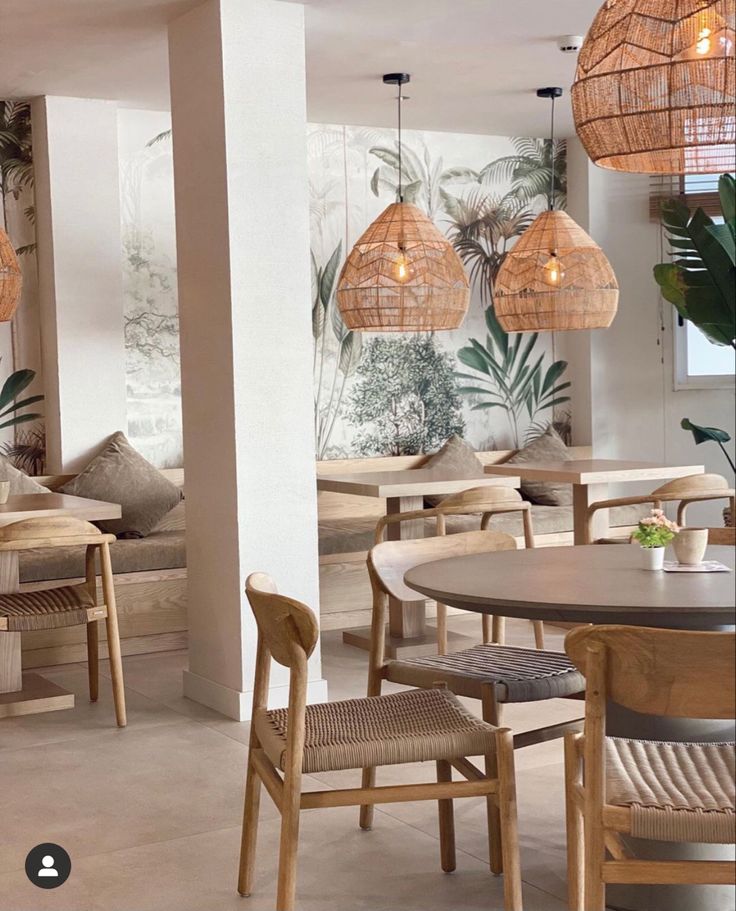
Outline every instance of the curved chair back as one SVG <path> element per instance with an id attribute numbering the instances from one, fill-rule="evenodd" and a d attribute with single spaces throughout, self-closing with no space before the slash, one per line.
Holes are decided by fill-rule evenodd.
<path id="1" fill-rule="evenodd" d="M 404 574 L 413 567 L 445 558 L 478 553 L 517 549 L 515 538 L 505 533 L 492 531 L 476 531 L 429 538 L 382 542 L 374 546 L 368 556 L 368 566 L 371 579 L 384 594 L 405 602 L 426 601 L 426 597 L 407 586 L 403 580 Z"/>
<path id="2" fill-rule="evenodd" d="M 639 713 L 687 718 L 732 719 L 736 716 L 736 676 L 734 662 L 736 634 L 728 632 L 701 632 L 604 625 L 573 629 L 565 639 L 565 651 L 587 679 L 586 699 L 596 718 L 604 718 L 607 699 Z"/>
<path id="3" fill-rule="evenodd" d="M 708 544 L 713 545 L 736 546 L 736 526 L 729 526 L 727 527 L 714 527 L 708 528 Z"/>
<path id="4" fill-rule="evenodd" d="M 42 517 L 25 519 L 0 527 L 0 552 L 19 551 L 41 548 L 68 547 L 78 545 L 93 545 L 98 546 L 116 541 L 114 534 L 103 534 L 94 524 L 72 517 L 60 516 L 62 517 Z"/>
<path id="5" fill-rule="evenodd" d="M 262 642 L 259 642 L 259 652 L 264 646 L 270 655 L 280 664 L 292 668 L 296 660 L 296 649 L 302 652 L 308 658 L 312 653 L 319 638 L 319 627 L 315 616 L 311 609 L 299 601 L 280 595 L 272 579 L 266 573 L 253 573 L 246 579 L 246 593 L 257 623 Z"/>

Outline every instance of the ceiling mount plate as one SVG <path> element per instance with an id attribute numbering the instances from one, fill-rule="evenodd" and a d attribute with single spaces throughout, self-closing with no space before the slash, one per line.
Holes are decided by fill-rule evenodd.
<path id="1" fill-rule="evenodd" d="M 410 74 L 406 73 L 390 73 L 388 74 L 384 74 L 382 78 L 384 84 L 399 85 L 403 85 L 410 82 Z"/>
<path id="2" fill-rule="evenodd" d="M 544 98 L 558 98 L 562 96 L 564 90 L 560 87 L 545 87 L 537 89 L 536 93 L 537 97 Z"/>

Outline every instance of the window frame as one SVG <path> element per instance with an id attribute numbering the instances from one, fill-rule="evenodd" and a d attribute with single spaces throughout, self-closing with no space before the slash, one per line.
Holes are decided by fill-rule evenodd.
<path id="1" fill-rule="evenodd" d="M 715 389 L 732 390 L 736 388 L 736 374 L 688 374 L 688 338 L 687 321 L 681 319 L 673 307 L 673 334 L 674 338 L 673 357 L 674 387 L 675 391 Z"/>

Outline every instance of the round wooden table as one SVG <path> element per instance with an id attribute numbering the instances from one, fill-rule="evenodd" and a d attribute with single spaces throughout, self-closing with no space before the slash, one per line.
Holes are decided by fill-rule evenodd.
<path id="1" fill-rule="evenodd" d="M 414 567 L 404 577 L 407 585 L 432 599 L 463 610 L 525 619 L 599 624 L 606 623 L 702 630 L 732 628 L 736 620 L 734 563 L 734 547 L 709 547 L 706 559 L 718 560 L 733 571 L 707 574 L 653 572 L 639 568 L 637 545 L 595 545 L 517 550 L 450 558 Z M 724 911 L 734 908 L 733 890 L 728 887 L 702 886 L 608 886 L 608 907 L 644 911 Z M 714 741 L 733 740 L 733 725 L 717 722 L 644 716 L 610 705 L 607 715 L 608 734 L 630 738 L 677 741 Z M 728 859 L 734 854 L 730 846 L 664 844 L 627 838 L 627 845 L 633 854 L 655 858 Z"/>

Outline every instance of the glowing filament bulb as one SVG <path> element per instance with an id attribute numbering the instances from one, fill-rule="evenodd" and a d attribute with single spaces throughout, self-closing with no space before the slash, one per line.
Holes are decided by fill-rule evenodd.
<path id="1" fill-rule="evenodd" d="M 412 278 L 414 271 L 411 262 L 407 256 L 404 248 L 400 245 L 399 253 L 394 262 L 393 271 L 394 278 L 401 283 L 405 283 Z"/>
<path id="2" fill-rule="evenodd" d="M 704 56 L 710 53 L 712 45 L 711 37 L 712 33 L 711 28 L 704 27 L 699 31 L 696 47 L 696 53 L 699 55 Z"/>
<path id="3" fill-rule="evenodd" d="M 550 258 L 544 266 L 542 272 L 543 281 L 550 286 L 556 288 L 560 286 L 564 277 L 564 273 L 559 259 L 558 259 L 556 251 L 552 251 Z"/>

